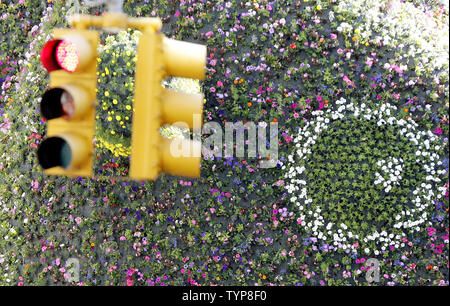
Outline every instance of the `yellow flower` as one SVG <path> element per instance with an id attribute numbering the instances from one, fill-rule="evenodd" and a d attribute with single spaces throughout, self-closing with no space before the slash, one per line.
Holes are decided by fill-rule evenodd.
<path id="1" fill-rule="evenodd" d="M 129 68 L 130 64 L 128 61 L 126 64 Z"/>
<path id="2" fill-rule="evenodd" d="M 109 96 L 109 92 L 107 90 L 105 93 L 106 98 L 107 97 Z"/>
<path id="3" fill-rule="evenodd" d="M 109 71 L 107 67 L 105 67 L 105 72 L 108 76 L 109 72 Z"/>
<path id="4" fill-rule="evenodd" d="M 130 105 L 126 105 L 126 109 L 129 110 L 131 110 L 131 106 Z"/>
<path id="5" fill-rule="evenodd" d="M 119 116 L 117 116 L 115 117 L 117 121 L 120 121 L 121 119 L 121 117 Z"/>
<path id="6" fill-rule="evenodd" d="M 116 131 L 111 131 L 111 135 L 112 133 L 114 136 L 115 132 Z"/>
<path id="7" fill-rule="evenodd" d="M 112 117 L 110 115 L 107 119 L 108 121 L 112 121 Z"/>
<path id="8" fill-rule="evenodd" d="M 115 98 L 113 101 L 113 104 L 117 104 L 118 102 Z"/>

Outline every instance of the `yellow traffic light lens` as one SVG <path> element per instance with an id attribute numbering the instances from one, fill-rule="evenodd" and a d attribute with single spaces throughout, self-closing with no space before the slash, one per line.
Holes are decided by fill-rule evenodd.
<path id="1" fill-rule="evenodd" d="M 62 138 L 58 137 L 51 137 L 44 140 L 41 144 L 38 149 L 38 159 L 41 166 L 45 169 L 47 169 L 59 166 L 65 168 L 66 168 L 70 165 L 72 158 L 72 151 L 69 144 Z"/>
<path id="2" fill-rule="evenodd" d="M 66 40 L 62 40 L 58 45 L 56 49 L 56 59 L 60 67 L 69 72 L 75 72 L 79 65 L 80 60 L 78 52 L 76 46 L 73 42 Z"/>
<path id="3" fill-rule="evenodd" d="M 67 91 L 61 88 L 54 88 L 47 91 L 43 96 L 41 103 L 41 113 L 43 117 L 49 120 L 61 117 L 68 120 L 74 115 L 75 109 L 74 100 L 71 94 Z"/>

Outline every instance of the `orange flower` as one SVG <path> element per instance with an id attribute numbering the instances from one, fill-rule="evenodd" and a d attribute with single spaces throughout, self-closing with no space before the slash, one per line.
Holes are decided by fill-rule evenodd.
<path id="1" fill-rule="evenodd" d="M 239 81 L 239 83 L 242 83 L 243 81 L 242 77 Z"/>
<path id="2" fill-rule="evenodd" d="M 273 122 L 277 122 L 278 120 L 279 119 L 275 118 L 274 117 Z"/>
<path id="3" fill-rule="evenodd" d="M 238 81 L 236 80 L 234 80 L 234 84 L 237 84 Z"/>
<path id="4" fill-rule="evenodd" d="M 408 109 L 406 108 L 403 110 L 406 112 L 408 112 Z"/>
<path id="5" fill-rule="evenodd" d="M 250 101 L 248 104 L 249 107 L 253 105 L 252 104 Z"/>
<path id="6" fill-rule="evenodd" d="M 95 243 L 91 243 L 92 248 L 94 245 L 95 247 Z"/>

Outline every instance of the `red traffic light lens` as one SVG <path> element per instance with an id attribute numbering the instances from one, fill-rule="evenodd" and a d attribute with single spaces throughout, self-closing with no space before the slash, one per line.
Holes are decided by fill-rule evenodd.
<path id="1" fill-rule="evenodd" d="M 69 72 L 74 72 L 78 68 L 80 60 L 78 52 L 76 46 L 73 42 L 67 40 L 63 40 L 56 46 L 56 60 L 60 67 Z"/>
<path id="2" fill-rule="evenodd" d="M 77 70 L 80 60 L 78 52 L 76 46 L 73 42 L 66 40 L 51 40 L 45 44 L 42 50 L 40 55 L 43 66 L 50 72 L 57 70 L 63 69 L 69 72 L 73 72 Z"/>

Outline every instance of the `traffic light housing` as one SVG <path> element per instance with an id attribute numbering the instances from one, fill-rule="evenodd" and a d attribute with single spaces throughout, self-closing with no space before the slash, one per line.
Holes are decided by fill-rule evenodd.
<path id="1" fill-rule="evenodd" d="M 200 177 L 201 147 L 201 142 L 189 139 L 177 140 L 164 139 L 159 133 L 159 128 L 165 124 L 177 124 L 189 128 L 200 129 L 202 124 L 203 94 L 188 94 L 166 89 L 161 85 L 161 81 L 168 76 L 195 78 L 201 80 L 205 79 L 206 51 L 206 46 L 169 39 L 149 27 L 139 37 L 135 79 L 135 96 L 132 133 L 132 152 L 130 164 L 130 177 L 137 180 L 156 179 L 159 174 L 163 172 L 168 174 L 192 177 Z M 179 151 L 180 147 L 186 150 L 180 154 L 176 154 L 171 150 Z"/>
<path id="2" fill-rule="evenodd" d="M 38 149 L 38 159 L 45 172 L 52 175 L 81 176 L 92 177 L 93 149 L 93 141 L 95 129 L 96 91 L 97 80 L 96 76 L 97 68 L 97 48 L 99 41 L 99 31 L 89 30 L 55 29 L 53 33 L 53 39 L 48 42 L 41 51 L 41 62 L 50 74 L 50 89 L 43 94 L 41 102 L 41 114 L 47 122 L 47 137 L 40 145 Z"/>

